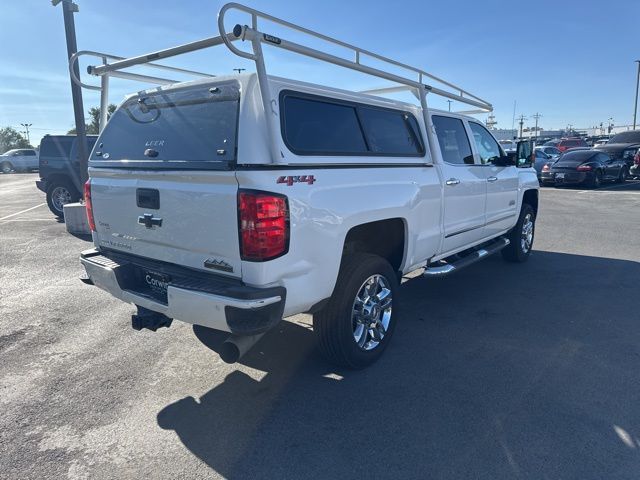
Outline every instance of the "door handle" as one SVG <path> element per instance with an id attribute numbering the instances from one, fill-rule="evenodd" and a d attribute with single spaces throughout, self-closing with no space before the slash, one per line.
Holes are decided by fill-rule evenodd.
<path id="1" fill-rule="evenodd" d="M 488 177 L 487 180 L 489 182 L 494 182 L 498 180 L 499 179 L 495 176 L 490 176 L 492 177 Z"/>
<path id="2" fill-rule="evenodd" d="M 446 185 L 451 186 L 460 184 L 460 180 L 455 178 L 451 178 L 445 181 Z"/>

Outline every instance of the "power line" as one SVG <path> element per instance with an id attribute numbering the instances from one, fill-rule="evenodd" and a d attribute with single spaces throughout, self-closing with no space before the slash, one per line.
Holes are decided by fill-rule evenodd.
<path id="1" fill-rule="evenodd" d="M 538 135 L 538 121 L 542 116 L 540 113 L 536 112 L 537 113 L 532 116 L 535 120 L 535 137 L 537 141 Z"/>
<path id="2" fill-rule="evenodd" d="M 518 122 L 520 127 L 519 131 L 520 130 L 519 138 L 522 138 L 523 136 L 523 130 L 524 120 L 528 119 L 522 114 L 521 114 Z"/>

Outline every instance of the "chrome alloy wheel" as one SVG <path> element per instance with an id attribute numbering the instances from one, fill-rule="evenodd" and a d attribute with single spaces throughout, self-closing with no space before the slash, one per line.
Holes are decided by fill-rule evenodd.
<path id="1" fill-rule="evenodd" d="M 533 242 L 534 230 L 534 225 L 533 218 L 531 213 L 527 213 L 523 221 L 522 227 L 521 238 L 521 247 L 523 252 L 526 253 L 530 250 Z"/>
<path id="2" fill-rule="evenodd" d="M 384 276 L 376 274 L 371 276 L 362 284 L 353 303 L 352 312 L 353 337 L 358 346 L 363 350 L 368 351 L 372 350 L 378 346 L 384 337 L 389 327 L 392 313 L 392 293 L 389 287 L 390 283 Z"/>
<path id="3" fill-rule="evenodd" d="M 61 212 L 63 211 L 63 206 L 71 202 L 71 194 L 67 188 L 61 186 L 57 186 L 59 187 L 54 188 L 51 194 L 51 198 L 53 205 L 55 209 Z"/>

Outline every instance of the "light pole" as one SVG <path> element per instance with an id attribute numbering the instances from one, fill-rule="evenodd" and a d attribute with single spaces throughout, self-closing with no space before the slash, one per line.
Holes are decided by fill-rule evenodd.
<path id="1" fill-rule="evenodd" d="M 81 186 L 86 182 L 88 175 L 88 148 L 86 140 L 86 128 L 84 116 L 84 111 L 81 87 L 71 79 L 71 87 L 77 138 L 78 142 L 79 172 L 79 178 Z M 61 3 L 62 4 L 67 50 L 67 55 L 69 59 L 77 52 L 77 47 L 74 18 L 73 16 L 74 12 L 78 12 L 78 6 L 71 0 L 50 0 L 54 7 Z M 75 62 L 73 69 L 77 78 L 80 78 L 78 62 Z"/>
<path id="2" fill-rule="evenodd" d="M 30 145 L 29 128 L 33 125 L 30 123 L 21 123 L 20 125 L 25 128 L 27 143 L 29 143 Z"/>
<path id="3" fill-rule="evenodd" d="M 234 68 L 233 70 L 237 72 L 239 74 L 243 71 L 247 70 L 244 68 Z"/>
<path id="4" fill-rule="evenodd" d="M 451 112 L 451 106 L 452 100 L 447 100 L 448 104 L 448 111 Z"/>
<path id="5" fill-rule="evenodd" d="M 640 60 L 638 60 L 634 61 L 638 64 L 637 75 L 636 90 L 634 106 L 634 113 L 633 128 L 635 131 L 636 127 L 637 109 L 638 101 L 638 92 L 640 84 Z"/>

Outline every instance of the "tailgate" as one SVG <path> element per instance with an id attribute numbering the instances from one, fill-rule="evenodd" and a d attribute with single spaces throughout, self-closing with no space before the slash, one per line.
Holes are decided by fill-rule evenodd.
<path id="1" fill-rule="evenodd" d="M 237 193 L 238 187 L 234 171 L 148 171 L 128 169 L 111 169 L 97 168 L 91 170 L 91 193 L 96 229 L 96 242 L 98 246 L 192 268 L 235 277 L 241 277 L 237 211 Z"/>
<path id="2" fill-rule="evenodd" d="M 239 86 L 234 80 L 155 89 L 128 98 L 112 116 L 99 138 L 90 158 L 91 193 L 96 230 L 97 246 L 130 253 L 183 266 L 235 277 L 241 277 L 237 211 L 237 181 L 234 172 L 239 102 Z"/>

